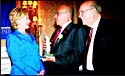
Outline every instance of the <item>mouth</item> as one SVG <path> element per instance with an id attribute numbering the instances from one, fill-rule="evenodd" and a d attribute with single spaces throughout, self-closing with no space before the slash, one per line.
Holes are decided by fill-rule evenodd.
<path id="1" fill-rule="evenodd" d="M 56 20 L 55 22 L 57 23 L 59 21 Z"/>

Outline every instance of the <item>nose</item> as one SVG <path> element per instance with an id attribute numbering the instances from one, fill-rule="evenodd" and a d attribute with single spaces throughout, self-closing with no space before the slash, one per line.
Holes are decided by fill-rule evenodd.
<path id="1" fill-rule="evenodd" d="M 81 17 L 81 13 L 79 11 L 78 16 L 80 19 Z"/>
<path id="2" fill-rule="evenodd" d="M 29 18 L 28 20 L 29 24 L 31 21 Z"/>
<path id="3" fill-rule="evenodd" d="M 57 16 L 57 14 L 55 14 L 54 17 L 55 19 Z"/>

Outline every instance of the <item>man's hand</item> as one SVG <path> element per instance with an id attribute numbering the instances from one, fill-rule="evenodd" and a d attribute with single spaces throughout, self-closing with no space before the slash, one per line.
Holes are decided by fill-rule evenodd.
<path id="1" fill-rule="evenodd" d="M 54 56 L 49 57 L 51 56 L 46 56 L 46 61 L 55 62 L 56 62 L 56 60 Z"/>
<path id="2" fill-rule="evenodd" d="M 47 61 L 47 59 L 45 58 L 41 58 L 43 62 Z"/>
<path id="3" fill-rule="evenodd" d="M 52 62 L 56 62 L 56 60 L 54 56 L 45 56 L 47 57 L 43 58 L 42 59 L 43 62 L 47 61 Z"/>

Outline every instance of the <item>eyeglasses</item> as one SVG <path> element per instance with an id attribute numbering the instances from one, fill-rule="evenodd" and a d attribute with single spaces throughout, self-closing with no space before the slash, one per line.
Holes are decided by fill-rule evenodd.
<path id="1" fill-rule="evenodd" d="M 81 11 L 77 14 L 80 15 L 80 12 L 82 14 L 88 11 L 94 9 L 92 8 L 88 9 L 83 11 Z"/>
<path id="2" fill-rule="evenodd" d="M 68 13 L 66 12 L 58 12 L 55 14 L 59 15 L 64 13 Z"/>

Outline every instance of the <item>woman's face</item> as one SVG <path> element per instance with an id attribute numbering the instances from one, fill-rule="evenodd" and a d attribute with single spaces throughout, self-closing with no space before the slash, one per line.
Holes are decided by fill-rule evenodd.
<path id="1" fill-rule="evenodd" d="M 32 21 L 30 21 L 28 16 L 25 16 L 20 19 L 18 21 L 17 19 L 18 29 L 20 29 L 24 30 L 29 28 L 29 23 Z"/>

